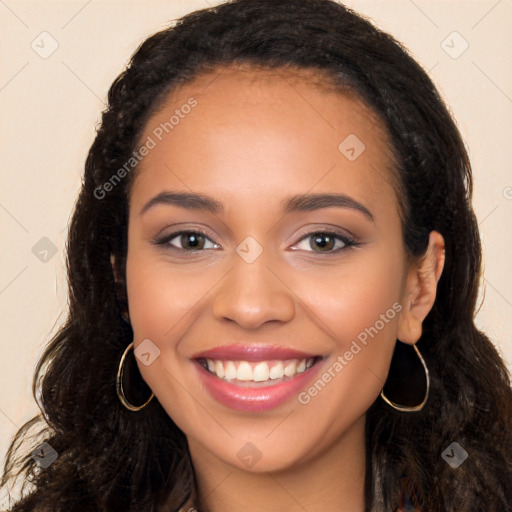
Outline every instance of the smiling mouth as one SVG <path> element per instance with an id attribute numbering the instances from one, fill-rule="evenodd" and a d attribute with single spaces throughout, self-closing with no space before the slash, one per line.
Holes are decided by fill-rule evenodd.
<path id="1" fill-rule="evenodd" d="M 211 374 L 224 381 L 244 387 L 266 386 L 273 385 L 290 380 L 298 375 L 307 371 L 322 359 L 322 355 L 300 359 L 273 360 L 261 361 L 227 360 L 200 358 L 195 361 Z"/>

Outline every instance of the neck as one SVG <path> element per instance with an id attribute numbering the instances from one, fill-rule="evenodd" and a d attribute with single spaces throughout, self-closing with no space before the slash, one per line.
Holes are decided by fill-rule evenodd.
<path id="1" fill-rule="evenodd" d="M 322 452 L 279 471 L 256 473 L 239 469 L 224 462 L 193 440 L 189 439 L 189 447 L 197 481 L 198 497 L 197 512 L 253 512 L 265 510 L 280 510 L 289 512 L 365 512 L 364 488 L 366 460 L 365 439 L 365 416 L 356 421 L 335 443 Z"/>

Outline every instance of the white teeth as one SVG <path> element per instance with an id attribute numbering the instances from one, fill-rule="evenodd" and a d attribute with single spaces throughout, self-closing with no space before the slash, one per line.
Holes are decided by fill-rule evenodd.
<path id="1" fill-rule="evenodd" d="M 284 367 L 284 375 L 288 377 L 291 377 L 296 374 L 297 366 L 297 364 L 293 361 L 288 364 L 288 365 Z"/>
<path id="2" fill-rule="evenodd" d="M 219 377 L 222 378 L 224 378 L 225 374 L 224 366 L 222 362 L 220 361 L 215 361 L 214 373 Z"/>
<path id="3" fill-rule="evenodd" d="M 234 362 L 230 361 L 228 361 L 224 367 L 225 373 L 224 378 L 227 380 L 231 380 L 236 378 L 237 374 L 236 366 L 235 366 Z"/>
<path id="4" fill-rule="evenodd" d="M 268 364 L 264 362 L 260 362 L 262 363 L 257 364 L 253 372 L 253 380 L 257 382 L 265 381 L 269 379 L 270 372 Z"/>
<path id="5" fill-rule="evenodd" d="M 283 378 L 284 376 L 290 378 L 296 375 L 304 372 L 314 364 L 314 358 L 310 358 L 299 360 L 278 361 L 268 362 L 264 361 L 251 363 L 246 361 L 229 361 L 206 359 L 204 360 L 209 371 L 222 379 L 230 381 L 235 379 L 241 381 L 264 382 L 270 380 L 275 380 Z"/>
<path id="6" fill-rule="evenodd" d="M 273 366 L 270 370 L 269 375 L 270 379 L 274 379 L 273 380 L 277 379 L 282 378 L 284 374 L 284 369 L 283 364 L 284 363 L 280 362 L 279 363 Z"/>
<path id="7" fill-rule="evenodd" d="M 241 362 L 239 365 L 236 376 L 237 380 L 248 381 L 253 379 L 253 372 L 251 366 L 246 362 Z"/>

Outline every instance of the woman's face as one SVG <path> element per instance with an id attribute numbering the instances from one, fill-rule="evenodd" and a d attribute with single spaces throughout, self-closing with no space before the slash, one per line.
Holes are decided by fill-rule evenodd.
<path id="1" fill-rule="evenodd" d="M 283 71 L 271 73 L 225 68 L 175 90 L 147 124 L 140 142 L 147 146 L 131 191 L 126 275 L 129 311 L 140 372 L 165 410 L 186 435 L 192 450 L 246 470 L 265 471 L 282 469 L 320 454 L 356 430 L 361 441 L 366 411 L 377 398 L 385 382 L 396 338 L 411 343 L 417 341 L 407 328 L 407 290 L 408 274 L 395 192 L 392 187 L 388 142 L 379 122 L 355 99 L 314 86 L 312 80 Z"/>

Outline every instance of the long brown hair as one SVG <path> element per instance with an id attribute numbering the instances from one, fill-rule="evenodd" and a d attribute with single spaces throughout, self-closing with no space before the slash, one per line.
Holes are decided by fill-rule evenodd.
<path id="1" fill-rule="evenodd" d="M 10 445 L 2 486 L 21 477 L 25 496 L 12 510 L 93 511 L 149 511 L 176 510 L 195 494 L 195 478 L 185 436 L 155 399 L 139 414 L 125 410 L 116 396 L 115 382 L 120 356 L 132 339 L 132 328 L 121 318 L 127 302 L 123 282 L 116 285 L 109 260 L 113 254 L 123 277 L 127 247 L 128 197 L 134 171 L 104 195 L 101 188 L 132 155 L 149 115 L 156 110 L 168 91 L 219 65 L 244 62 L 275 69 L 291 66 L 324 71 L 342 91 L 348 84 L 382 120 L 389 134 L 396 160 L 405 247 L 411 257 L 424 254 L 430 231 L 437 230 L 445 238 L 446 260 L 433 308 L 425 320 L 418 344 L 432 376 L 430 397 L 423 411 L 409 414 L 395 411 L 378 398 L 367 413 L 366 432 L 367 452 L 366 511 L 387 512 L 398 507 L 400 478 L 407 474 L 423 511 L 456 510 L 460 512 L 512 510 L 512 399 L 509 375 L 502 359 L 486 335 L 476 328 L 474 319 L 481 268 L 481 247 L 477 223 L 472 207 L 472 177 L 469 159 L 462 138 L 431 80 L 398 42 L 346 7 L 329 0 L 238 0 L 190 14 L 144 41 L 108 92 L 108 104 L 86 161 L 83 182 L 69 228 L 67 254 L 69 285 L 69 312 L 64 325 L 49 344 L 37 366 L 33 384 L 34 398 L 40 396 L 41 415 L 22 427 Z M 30 453 L 44 439 L 59 455 L 46 470 L 37 466 Z M 454 441 L 468 452 L 467 460 L 456 469 L 447 464 L 441 454 Z"/>

